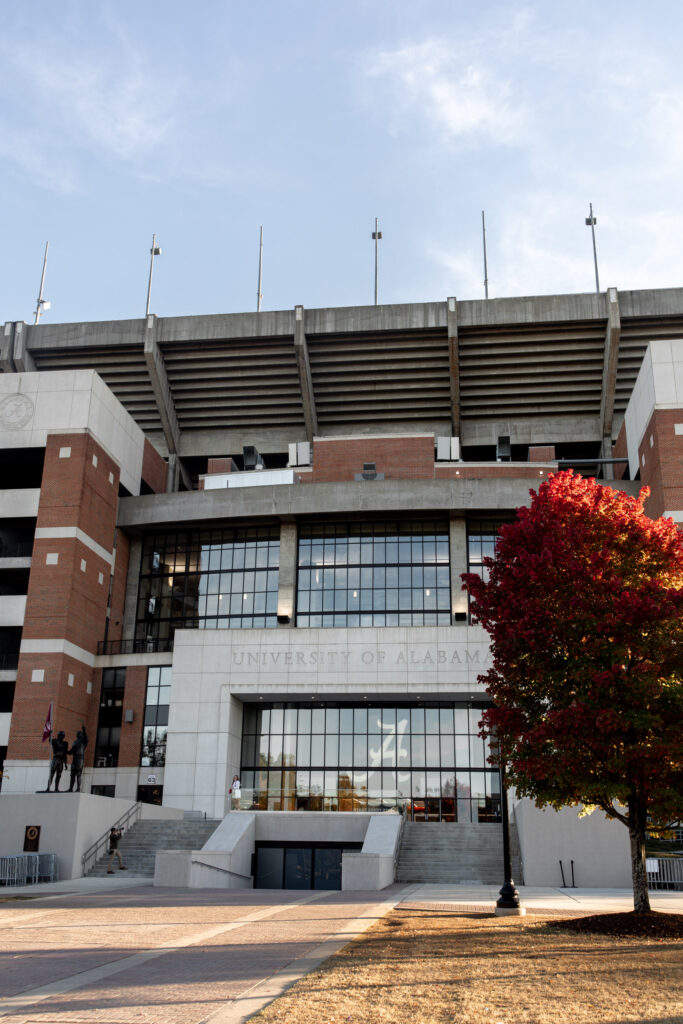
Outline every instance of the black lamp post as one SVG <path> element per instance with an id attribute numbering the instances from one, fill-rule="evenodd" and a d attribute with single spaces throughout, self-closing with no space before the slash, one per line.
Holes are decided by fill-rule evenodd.
<path id="1" fill-rule="evenodd" d="M 520 916 L 526 916 L 526 909 L 520 906 L 520 898 L 512 877 L 509 819 L 507 793 L 505 782 L 505 764 L 501 759 L 500 766 L 501 798 L 502 824 L 503 828 L 504 883 L 500 891 L 499 898 L 496 903 L 495 916 L 515 915 Z"/>

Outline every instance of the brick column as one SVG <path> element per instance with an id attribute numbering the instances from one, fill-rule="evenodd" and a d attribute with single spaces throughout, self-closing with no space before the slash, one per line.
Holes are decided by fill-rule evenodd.
<path id="1" fill-rule="evenodd" d="M 92 763 L 99 699 L 99 674 L 94 668 L 98 641 L 104 637 L 110 581 L 115 559 L 114 544 L 120 468 L 88 433 L 48 435 L 8 750 L 8 761 L 44 760 L 49 757 L 48 744 L 40 742 L 48 703 L 53 702 L 53 731 L 64 730 L 70 743 L 82 722 L 87 724 L 90 739 L 85 764 Z"/>

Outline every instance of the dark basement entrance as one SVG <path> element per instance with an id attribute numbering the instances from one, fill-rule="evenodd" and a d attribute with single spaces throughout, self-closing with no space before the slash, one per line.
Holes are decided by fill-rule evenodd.
<path id="1" fill-rule="evenodd" d="M 363 845 L 359 843 L 306 843 L 269 841 L 255 843 L 254 888 L 285 889 L 341 889 L 342 854 L 344 850 L 360 851 Z"/>

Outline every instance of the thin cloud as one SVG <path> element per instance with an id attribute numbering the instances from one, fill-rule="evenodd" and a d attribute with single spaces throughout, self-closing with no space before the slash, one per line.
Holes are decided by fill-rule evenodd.
<path id="1" fill-rule="evenodd" d="M 51 133 L 57 128 L 63 131 L 77 144 L 123 160 L 137 160 L 145 157 L 167 137 L 172 120 L 173 94 L 175 90 L 166 83 L 162 89 L 149 70 L 143 68 L 141 57 L 117 51 L 115 58 L 102 60 L 75 53 L 49 54 L 24 48 L 14 52 L 12 57 L 16 72 L 21 75 L 34 97 L 42 114 L 41 119 Z"/>
<path id="2" fill-rule="evenodd" d="M 511 83 L 497 75 L 491 67 L 482 62 L 463 63 L 462 55 L 440 41 L 428 40 L 421 43 L 378 54 L 367 73 L 371 77 L 387 81 L 399 109 L 394 118 L 394 132 L 401 132 L 401 123 L 406 113 L 424 117 L 450 141 L 456 140 L 473 144 L 482 139 L 500 144 L 517 144 L 527 129 L 527 112 L 524 104 L 514 93 Z"/>

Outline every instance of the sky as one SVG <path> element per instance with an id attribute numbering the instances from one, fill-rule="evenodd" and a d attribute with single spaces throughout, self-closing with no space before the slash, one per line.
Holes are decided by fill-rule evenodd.
<path id="1" fill-rule="evenodd" d="M 596 288 L 588 204 L 595 208 L 600 286 L 623 289 L 679 286 L 683 227 L 683 5 L 665 0 L 556 0 L 533 3 L 449 0 L 199 0 L 192 6 L 178 0 L 32 0 L 0 8 L 0 187 L 3 243 L 0 249 L 0 321 L 33 320 L 46 240 L 50 243 L 44 295 L 52 304 L 42 323 L 142 317 L 145 310 L 152 233 L 163 251 L 155 262 L 151 309 L 160 316 L 250 311 L 256 309 L 259 227 L 264 225 L 263 310 L 371 304 L 374 297 L 374 218 L 379 217 L 379 302 L 384 303 L 484 298 L 482 210 L 486 213 L 489 297 L 592 291 Z"/>

